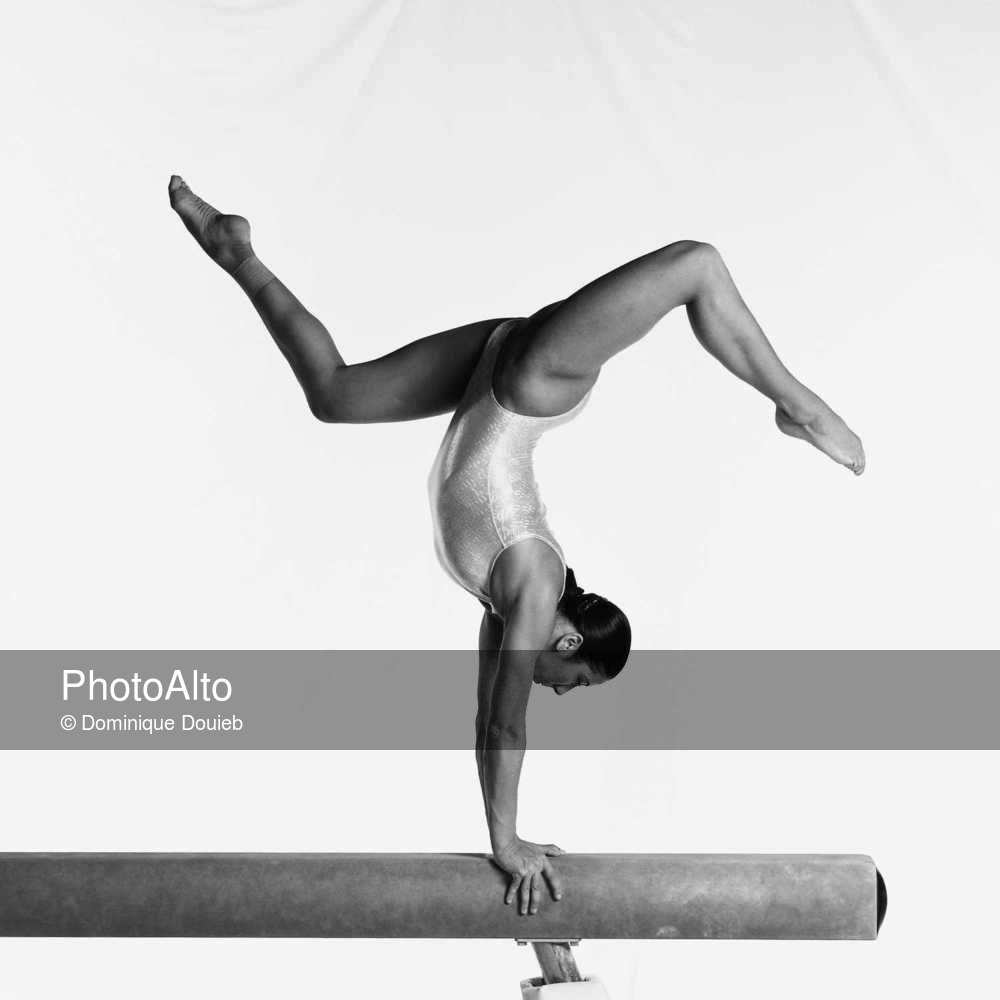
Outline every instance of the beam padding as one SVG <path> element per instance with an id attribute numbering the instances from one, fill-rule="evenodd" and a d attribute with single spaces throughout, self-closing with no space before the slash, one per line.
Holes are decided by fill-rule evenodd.
<path id="1" fill-rule="evenodd" d="M 0 853 L 0 935 L 26 937 L 528 938 L 577 939 L 875 939 L 884 909 L 884 885 L 871 858 L 860 855 L 698 855 L 694 854 L 568 855 L 553 860 L 564 882 L 564 898 L 558 903 L 547 897 L 536 916 L 523 916 L 502 901 L 507 878 L 484 854 L 192 854 Z"/>

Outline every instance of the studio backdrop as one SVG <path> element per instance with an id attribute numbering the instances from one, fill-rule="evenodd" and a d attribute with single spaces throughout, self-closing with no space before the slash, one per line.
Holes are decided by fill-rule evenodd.
<path id="1" fill-rule="evenodd" d="M 709 242 L 720 250 L 745 299 L 790 369 L 832 403 L 865 440 L 869 469 L 860 480 L 775 431 L 768 402 L 726 374 L 695 342 L 681 309 L 605 369 L 585 413 L 541 442 L 537 470 L 552 524 L 583 587 L 604 593 L 630 613 L 636 648 L 978 648 L 997 644 L 992 581 L 997 526 L 995 273 L 997 137 L 996 8 L 971 0 L 949 5 L 893 0 L 694 2 L 376 0 L 19 5 L 2 40 L 5 330 L 0 403 L 5 430 L 0 615 L 8 648 L 474 648 L 479 609 L 436 565 L 425 481 L 448 417 L 392 425 L 331 426 L 318 423 L 242 291 L 199 251 L 167 203 L 167 179 L 177 172 L 215 206 L 250 218 L 256 252 L 330 329 L 349 363 L 380 355 L 422 335 L 490 317 L 526 316 L 623 262 L 681 238 Z"/>
<path id="2" fill-rule="evenodd" d="M 172 173 L 221 210 L 250 219 L 256 253 L 330 330 L 348 363 L 375 358 L 419 337 L 482 319 L 528 316 L 624 262 L 681 239 L 716 246 L 752 312 L 791 371 L 831 403 L 864 439 L 868 468 L 859 478 L 775 429 L 773 407 L 701 350 L 681 309 L 603 369 L 586 410 L 540 442 L 536 469 L 551 524 L 581 585 L 619 603 L 632 621 L 635 668 L 613 691 L 539 698 L 578 738 L 535 724 L 519 792 L 522 833 L 578 853 L 822 853 L 872 855 L 889 883 L 890 910 L 879 942 L 587 942 L 579 963 L 624 998 L 986 996 L 995 982 L 995 699 L 979 698 L 973 727 L 949 709 L 969 695 L 959 667 L 989 681 L 990 657 L 905 652 L 996 648 L 998 275 L 997 6 L 981 0 L 242 0 L 54 0 L 11 7 L 0 35 L 3 344 L 0 368 L 0 643 L 8 651 L 4 675 L 4 749 L 1 852 L 475 852 L 489 849 L 472 751 L 478 604 L 447 577 L 435 559 L 426 481 L 449 417 L 373 426 L 318 422 L 246 295 L 197 248 L 167 201 Z M 111 997 L 513 997 L 536 963 L 509 941 L 8 940 L 0 946 L 0 998 Z M 256 718 L 287 704 L 286 740 L 215 751 L 81 742 L 57 705 L 36 718 L 12 694 L 13 664 L 35 682 L 57 662 L 41 650 L 65 651 L 66 665 L 129 674 L 155 656 L 221 671 L 260 668 Z M 750 670 L 794 672 L 803 649 L 825 725 L 777 745 L 774 732 L 802 720 L 762 696 Z M 332 677 L 333 651 L 414 651 L 429 668 L 421 692 L 409 674 L 381 687 L 358 669 Z M 871 663 L 916 673 L 850 700 L 839 666 Z M 642 687 L 656 658 L 689 666 L 689 684 Z M 287 687 L 305 659 L 344 723 L 332 724 L 312 686 Z M 845 735 L 836 704 L 862 715 L 883 744 Z M 421 741 L 389 742 L 387 701 Z M 683 707 L 695 702 L 714 721 L 711 739 Z M 434 679 L 461 660 L 464 686 Z M 428 726 L 422 696 L 443 722 Z"/>

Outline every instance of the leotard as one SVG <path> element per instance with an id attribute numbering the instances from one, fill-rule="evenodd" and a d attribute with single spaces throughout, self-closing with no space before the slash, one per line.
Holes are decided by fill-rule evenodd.
<path id="1" fill-rule="evenodd" d="M 518 319 L 502 321 L 490 334 L 460 402 L 445 433 L 428 480 L 436 556 L 444 569 L 460 586 L 486 604 L 490 604 L 490 581 L 494 565 L 503 551 L 522 539 L 536 537 L 553 548 L 565 568 L 565 558 L 549 527 L 534 475 L 533 452 L 541 434 L 574 418 L 588 401 L 590 391 L 569 411 L 548 417 L 520 414 L 503 407 L 496 398 L 491 383 L 500 346 Z"/>

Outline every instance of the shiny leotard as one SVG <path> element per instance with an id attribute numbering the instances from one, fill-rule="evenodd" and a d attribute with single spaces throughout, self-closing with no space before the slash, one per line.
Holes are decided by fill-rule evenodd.
<path id="1" fill-rule="evenodd" d="M 428 480 L 436 553 L 443 568 L 457 583 L 481 601 L 490 604 L 490 578 L 497 559 L 506 548 L 529 536 L 542 540 L 556 552 L 565 567 L 564 556 L 549 527 L 534 475 L 532 457 L 535 445 L 543 433 L 572 419 L 586 404 L 589 392 L 571 410 L 547 418 L 510 412 L 497 401 L 491 383 L 500 346 L 518 319 L 502 321 L 489 335 L 480 358 L 446 432 Z"/>

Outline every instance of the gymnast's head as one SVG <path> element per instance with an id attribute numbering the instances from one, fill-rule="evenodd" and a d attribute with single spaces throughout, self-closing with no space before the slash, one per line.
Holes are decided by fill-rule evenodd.
<path id="1" fill-rule="evenodd" d="M 558 605 L 550 647 L 539 654 L 535 667 L 534 682 L 551 688 L 560 696 L 575 688 L 598 685 L 616 677 L 624 667 L 630 651 L 631 631 L 627 617 L 617 606 L 598 594 L 586 592 L 577 584 L 574 571 L 567 566 L 565 590 Z"/>

